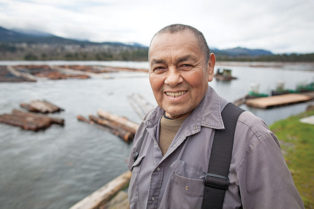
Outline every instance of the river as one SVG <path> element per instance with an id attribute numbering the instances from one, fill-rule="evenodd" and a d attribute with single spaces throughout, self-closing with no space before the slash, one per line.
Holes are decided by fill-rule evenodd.
<path id="1" fill-rule="evenodd" d="M 41 79 L 35 83 L 0 83 L 0 114 L 9 112 L 14 108 L 19 108 L 20 103 L 36 99 L 46 99 L 62 107 L 65 111 L 54 115 L 65 119 L 65 127 L 54 126 L 44 131 L 34 132 L 23 130 L 0 123 L 0 208 L 21 209 L 64 209 L 69 207 L 123 172 L 127 170 L 127 161 L 131 146 L 104 129 L 77 121 L 76 116 L 80 114 L 86 116 L 90 114 L 95 114 L 99 108 L 128 118 L 136 122 L 140 122 L 140 118 L 136 114 L 129 103 L 127 97 L 133 93 L 139 93 L 152 103 L 156 105 L 149 83 L 147 73 L 118 72 L 102 75 L 86 80 L 59 80 L 55 81 Z M 247 93 L 252 83 L 260 83 L 260 92 L 267 92 L 275 88 L 278 81 L 284 82 L 286 88 L 295 88 L 298 83 L 308 83 L 314 81 L 314 63 L 246 63 L 227 62 L 218 64 L 219 68 L 230 68 L 238 79 L 231 82 L 220 82 L 214 81 L 209 84 L 221 95 L 231 101 L 243 96 Z M 300 112 L 304 111 L 308 103 L 294 105 L 266 110 L 261 110 L 243 107 L 264 119 L 267 124 Z M 0 65 L 33 64 L 59 64 L 106 65 L 147 68 L 148 64 L 144 62 L 75 62 L 57 61 L 41 62 L 1 61 Z M 109 77 L 113 79 L 105 79 Z"/>

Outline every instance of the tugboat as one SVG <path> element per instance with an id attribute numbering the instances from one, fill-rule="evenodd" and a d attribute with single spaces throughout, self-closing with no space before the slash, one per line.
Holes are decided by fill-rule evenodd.
<path id="1" fill-rule="evenodd" d="M 276 89 L 271 91 L 271 96 L 283 95 L 284 94 L 296 93 L 296 91 L 289 89 L 285 89 L 284 86 L 284 82 L 280 81 L 278 83 L 277 81 Z"/>
<path id="2" fill-rule="evenodd" d="M 215 80 L 222 81 L 230 81 L 234 79 L 238 79 L 237 78 L 232 76 L 232 70 L 230 69 L 222 69 L 222 70 L 219 68 L 218 67 L 216 74 L 213 76 L 217 79 Z"/>
<path id="3" fill-rule="evenodd" d="M 256 98 L 263 97 L 267 97 L 270 95 L 263 93 L 259 93 L 259 86 L 261 85 L 254 83 L 253 82 L 250 86 L 251 89 L 250 90 L 247 96 L 246 95 L 246 99 Z"/>

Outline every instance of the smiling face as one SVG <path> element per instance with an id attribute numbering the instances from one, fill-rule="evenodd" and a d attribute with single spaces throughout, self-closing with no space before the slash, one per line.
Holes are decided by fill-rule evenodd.
<path id="1" fill-rule="evenodd" d="M 165 110 L 167 117 L 176 118 L 190 114 L 196 106 L 200 103 L 206 92 L 208 87 L 208 81 L 211 81 L 213 77 L 215 58 L 214 54 L 211 54 L 208 63 L 207 61 L 197 39 L 192 32 L 188 30 L 172 33 L 167 32 L 158 34 L 152 41 L 149 51 L 149 65 L 150 63 L 149 78 L 150 82 L 156 101 L 161 108 Z"/>

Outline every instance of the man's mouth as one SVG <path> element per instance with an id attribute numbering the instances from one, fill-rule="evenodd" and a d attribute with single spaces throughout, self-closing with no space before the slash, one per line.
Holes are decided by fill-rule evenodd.
<path id="1" fill-rule="evenodd" d="M 174 97 L 174 98 L 177 97 L 184 95 L 187 91 L 178 91 L 174 92 L 166 91 L 165 93 L 167 96 Z"/>

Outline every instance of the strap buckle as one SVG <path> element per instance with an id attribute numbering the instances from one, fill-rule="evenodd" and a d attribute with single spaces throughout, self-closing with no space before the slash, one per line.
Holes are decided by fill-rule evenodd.
<path id="1" fill-rule="evenodd" d="M 223 190 L 227 190 L 230 184 L 229 178 L 224 176 L 219 175 L 210 173 L 206 173 L 204 179 L 204 184 L 205 186 L 214 188 Z"/>

